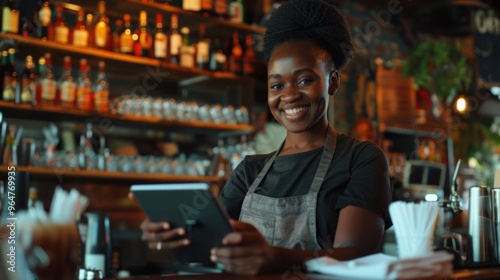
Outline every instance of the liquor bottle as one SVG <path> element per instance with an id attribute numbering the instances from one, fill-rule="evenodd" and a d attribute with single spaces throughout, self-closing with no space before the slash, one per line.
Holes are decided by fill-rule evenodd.
<path id="1" fill-rule="evenodd" d="M 214 13 L 219 17 L 223 18 L 227 18 L 228 16 L 228 1 L 226 0 L 214 0 L 214 5 L 213 3 L 214 9 Z"/>
<path id="2" fill-rule="evenodd" d="M 139 41 L 141 49 L 140 56 L 147 57 L 152 57 L 152 48 L 153 40 L 151 35 L 147 28 L 147 13 L 144 9 L 140 11 L 139 24 L 139 29 L 135 32 L 139 37 Z"/>
<path id="3" fill-rule="evenodd" d="M 250 75 L 254 74 L 255 70 L 255 52 L 252 37 L 252 35 L 248 34 L 247 33 L 245 40 L 245 51 L 243 61 L 243 74 L 246 75 Z"/>
<path id="4" fill-rule="evenodd" d="M 213 0 L 201 0 L 200 2 L 200 6 L 202 14 L 205 16 L 213 15 L 214 14 L 213 3 L 214 5 Z"/>
<path id="5" fill-rule="evenodd" d="M 63 72 L 64 72 L 60 79 L 58 83 L 58 87 L 60 103 L 63 108 L 74 109 L 76 106 L 75 102 L 76 98 L 76 85 L 72 74 L 71 57 L 66 56 L 64 57 Z"/>
<path id="6" fill-rule="evenodd" d="M 27 209 L 35 209 L 37 208 L 37 204 L 41 203 L 38 198 L 38 192 L 37 188 L 32 186 L 32 187 L 29 188 L 29 193 L 28 198 Z"/>
<path id="7" fill-rule="evenodd" d="M 78 109 L 85 110 L 90 110 L 93 108 L 91 82 L 89 76 L 89 71 L 87 61 L 87 59 L 80 59 L 80 72 L 78 80 L 76 98 L 76 105 Z"/>
<path id="8" fill-rule="evenodd" d="M 242 73 L 243 55 L 243 50 L 241 45 L 240 44 L 239 40 L 239 36 L 237 32 L 233 32 L 233 43 L 230 57 L 229 70 L 231 72 L 235 74 L 240 74 Z"/>
<path id="9" fill-rule="evenodd" d="M 74 46 L 83 47 L 87 47 L 89 43 L 89 31 L 87 28 L 86 23 L 84 20 L 84 11 L 79 9 L 78 13 L 78 17 L 77 22 L 73 28 L 72 35 L 72 43 Z"/>
<path id="10" fill-rule="evenodd" d="M 9 48 L 7 52 L 8 59 L 4 52 L 2 52 L 2 59 L 3 61 L 5 56 L 5 63 L 1 62 L 4 66 L 3 73 L 3 100 L 12 102 L 16 102 L 16 98 L 18 90 L 18 86 L 17 82 L 18 78 L 18 73 L 15 68 L 15 48 Z"/>
<path id="11" fill-rule="evenodd" d="M 244 22 L 244 5 L 243 0 L 232 0 L 230 4 L 229 5 L 229 18 L 231 22 L 240 23 Z"/>
<path id="12" fill-rule="evenodd" d="M 54 41 L 64 44 L 68 44 L 69 32 L 69 28 L 66 22 L 63 17 L 63 7 L 60 5 L 57 6 L 57 11 L 56 18 L 53 24 L 54 34 Z"/>
<path id="13" fill-rule="evenodd" d="M 182 3 L 182 8 L 185 10 L 193 11 L 197 12 L 201 10 L 201 4 L 200 0 L 183 0 Z"/>
<path id="14" fill-rule="evenodd" d="M 95 40 L 95 36 L 94 21 L 93 23 L 94 16 L 90 13 L 89 12 L 86 16 L 86 30 L 88 30 L 88 36 L 89 34 L 88 42 L 88 46 L 94 46 Z"/>
<path id="15" fill-rule="evenodd" d="M 109 33 L 110 29 L 109 24 L 109 20 L 105 14 L 105 1 L 98 1 L 98 12 L 96 18 L 94 18 L 94 24 L 93 28 L 94 36 L 94 47 L 101 49 L 109 49 L 108 42 Z"/>
<path id="16" fill-rule="evenodd" d="M 101 60 L 98 64 L 98 72 L 96 80 L 94 84 L 94 98 L 95 110 L 99 112 L 107 112 L 109 107 L 109 85 L 108 81 L 106 77 L 105 66 L 105 62 Z"/>
<path id="17" fill-rule="evenodd" d="M 210 49 L 210 45 L 207 38 L 205 36 L 205 24 L 200 24 L 199 34 L 200 38 L 200 39 L 197 44 L 196 51 L 196 67 L 200 68 L 201 69 L 209 69 Z"/>
<path id="18" fill-rule="evenodd" d="M 28 104 L 33 104 L 36 92 L 36 81 L 35 64 L 31 55 L 26 56 L 25 66 L 21 75 L 21 91 L 20 98 L 21 103 Z"/>
<path id="19" fill-rule="evenodd" d="M 49 1 L 42 1 L 41 5 L 36 13 L 37 19 L 36 18 L 37 30 L 37 37 L 43 40 L 47 40 L 52 36 L 50 33 L 52 17 L 52 9 L 50 5 Z"/>
<path id="20" fill-rule="evenodd" d="M 1 32 L 4 33 L 15 33 L 17 34 L 19 30 L 19 11 L 17 6 L 17 2 L 13 0 L 4 0 L 3 2 L 2 15 L 2 28 Z"/>
<path id="21" fill-rule="evenodd" d="M 57 87 L 54 75 L 52 71 L 52 59 L 50 53 L 46 53 L 44 59 L 39 61 L 39 76 L 38 83 L 39 91 L 37 93 L 37 104 L 53 106 L 56 102 L 56 95 Z"/>
<path id="22" fill-rule="evenodd" d="M 210 70 L 213 71 L 226 71 L 225 67 L 227 59 L 227 57 L 225 53 L 224 52 L 220 39 L 216 38 L 214 41 L 214 46 L 211 53 L 210 60 Z"/>
<path id="23" fill-rule="evenodd" d="M 132 36 L 131 26 L 130 21 L 130 15 L 128 14 L 124 14 L 124 30 L 120 35 L 120 52 L 123 53 L 128 54 L 132 54 L 133 52 L 133 46 L 134 42 Z"/>
<path id="24" fill-rule="evenodd" d="M 169 37 L 169 46 L 170 44 L 169 53 L 169 59 L 170 63 L 177 64 L 181 63 L 180 62 L 180 48 L 182 44 L 182 40 L 181 36 L 178 31 L 178 17 L 176 14 L 172 14 L 171 19 L 171 29 Z"/>
<path id="25" fill-rule="evenodd" d="M 194 58 L 195 52 L 194 47 L 189 44 L 189 39 L 190 29 L 187 27 L 182 27 L 181 29 L 182 39 L 182 43 L 180 49 L 180 65 L 184 67 L 191 68 L 195 66 L 195 63 Z"/>
<path id="26" fill-rule="evenodd" d="M 135 33 L 132 34 L 133 44 L 133 55 L 136 56 L 142 56 L 142 49 L 141 44 L 139 39 L 139 35 Z"/>
<path id="27" fill-rule="evenodd" d="M 116 19 L 115 23 L 116 27 L 112 35 L 112 45 L 113 43 L 112 50 L 115 52 L 120 52 L 120 36 L 123 31 L 123 20 L 121 19 Z"/>
<path id="28" fill-rule="evenodd" d="M 154 57 L 157 58 L 162 59 L 166 59 L 167 57 L 167 36 L 163 31 L 163 16 L 161 13 L 157 13 L 156 16 L 156 30 L 154 38 Z"/>

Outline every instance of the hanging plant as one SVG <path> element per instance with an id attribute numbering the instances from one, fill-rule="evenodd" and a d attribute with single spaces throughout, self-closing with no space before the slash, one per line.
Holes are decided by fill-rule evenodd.
<path id="1" fill-rule="evenodd" d="M 411 48 L 402 63 L 402 70 L 403 74 L 414 78 L 414 85 L 416 89 L 423 88 L 435 94 L 443 102 L 447 104 L 451 103 L 457 94 L 457 92 L 465 91 L 469 89 L 472 81 L 472 73 L 470 65 L 467 64 L 466 58 L 460 49 L 460 45 L 446 40 L 442 40 L 426 37 L 422 42 Z"/>

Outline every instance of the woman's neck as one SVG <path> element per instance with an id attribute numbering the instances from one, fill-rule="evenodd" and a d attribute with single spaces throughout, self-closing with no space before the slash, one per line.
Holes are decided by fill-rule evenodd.
<path id="1" fill-rule="evenodd" d="M 285 143 L 279 154 L 280 155 L 286 155 L 304 152 L 310 151 L 324 146 L 326 139 L 328 125 L 329 125 L 327 121 L 319 121 L 316 125 L 305 131 L 298 133 L 287 132 Z"/>

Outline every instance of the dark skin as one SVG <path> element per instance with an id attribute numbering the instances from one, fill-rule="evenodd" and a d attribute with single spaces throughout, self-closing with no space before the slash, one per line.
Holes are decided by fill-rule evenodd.
<path id="1" fill-rule="evenodd" d="M 284 146 L 279 155 L 288 155 L 313 150 L 324 146 L 328 124 L 326 115 L 329 97 L 334 95 L 340 85 L 339 76 L 328 53 L 313 43 L 301 41 L 287 41 L 280 45 L 273 51 L 268 66 L 268 104 L 275 119 L 287 129 L 287 135 Z M 212 249 L 211 254 L 212 261 L 223 264 L 227 272 L 242 275 L 252 275 L 284 272 L 302 264 L 305 260 L 321 256 L 329 256 L 339 260 L 347 260 L 374 253 L 382 238 L 385 224 L 382 217 L 370 211 L 354 206 L 347 206 L 341 210 L 335 238 L 331 248 L 318 250 L 299 250 L 271 246 L 257 229 L 249 223 L 231 221 L 235 230 L 224 237 L 222 247 Z M 153 223 L 147 220 L 142 223 L 143 239 L 149 242 L 149 248 L 157 249 L 159 241 L 162 249 L 174 251 L 181 249 L 189 244 L 189 239 L 170 241 L 186 232 L 178 229 L 170 229 L 168 223 Z"/>

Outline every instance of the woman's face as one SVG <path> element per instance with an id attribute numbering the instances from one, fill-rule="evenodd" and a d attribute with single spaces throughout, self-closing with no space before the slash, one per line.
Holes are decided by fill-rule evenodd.
<path id="1" fill-rule="evenodd" d="M 332 60 L 327 52 L 312 43 L 303 41 L 287 41 L 280 45 L 273 51 L 268 64 L 268 104 L 275 119 L 281 124 L 290 132 L 297 133 L 308 129 L 312 127 L 322 120 L 326 123 L 326 115 L 329 92 L 332 96 L 338 87 L 338 74 L 334 69 Z"/>

